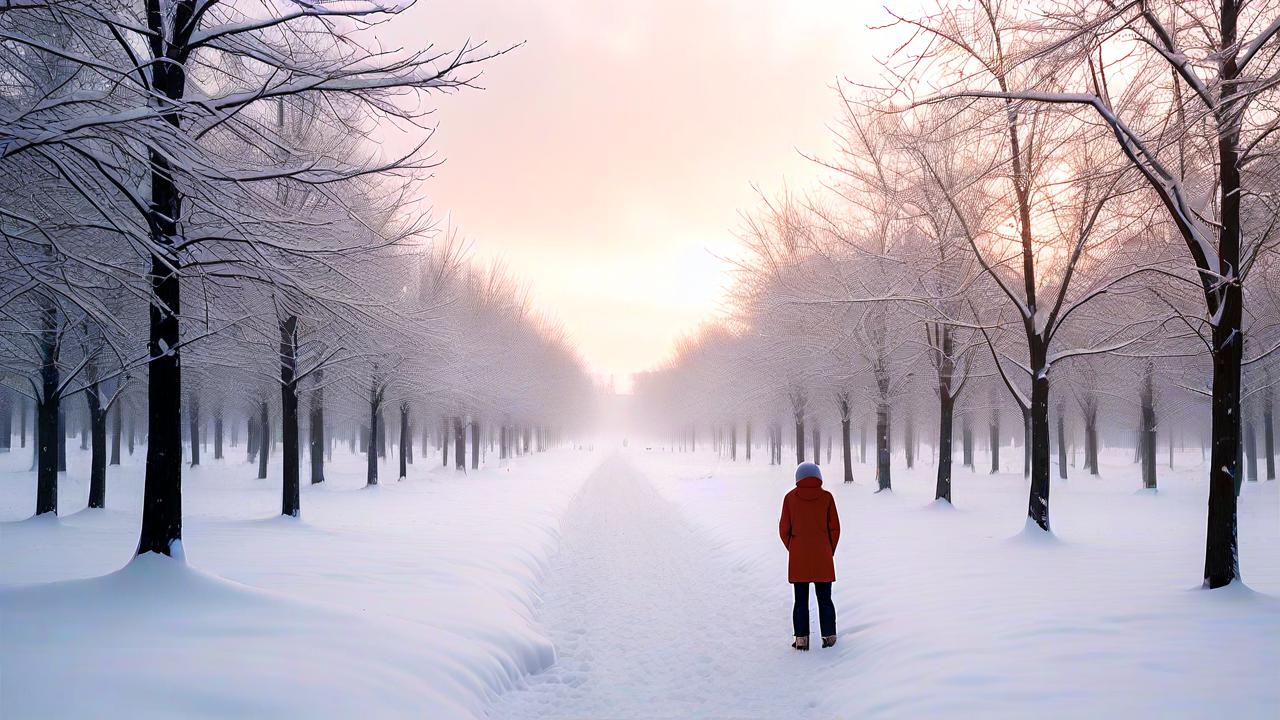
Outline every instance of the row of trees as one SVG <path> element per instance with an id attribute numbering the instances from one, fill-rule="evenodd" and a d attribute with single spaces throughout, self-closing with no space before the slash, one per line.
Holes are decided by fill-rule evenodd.
<path id="1" fill-rule="evenodd" d="M 7 388 L 31 400 L 36 418 L 37 513 L 56 512 L 60 410 L 72 397 L 84 397 L 94 425 L 93 498 L 105 480 L 98 438 L 110 413 L 136 407 L 146 418 L 124 415 L 147 435 L 144 505 L 138 553 L 180 553 L 184 419 L 188 428 L 187 461 L 197 461 L 204 416 L 212 417 L 215 441 L 228 418 L 249 416 L 248 440 L 265 470 L 266 449 L 280 427 L 284 478 L 283 513 L 297 515 L 301 427 L 310 429 L 312 480 L 322 479 L 326 428 L 366 425 L 370 483 L 377 480 L 375 443 L 385 436 L 384 416 L 399 411 L 402 438 L 414 417 L 423 428 L 445 416 L 456 426 L 538 427 L 582 400 L 586 381 L 579 362 L 557 328 L 531 312 L 524 292 L 500 266 L 476 267 L 455 235 L 438 232 L 423 208 L 418 183 L 437 162 L 426 148 L 431 95 L 470 87 L 478 64 L 499 54 L 469 43 L 454 51 L 383 48 L 372 33 L 406 6 L 369 0 L 282 4 L 264 0 L 25 0 L 0 5 L 0 231 L 0 373 Z"/>
<path id="2" fill-rule="evenodd" d="M 1057 419 L 1058 471 L 1064 473 L 1068 414 L 1079 415 L 1088 466 L 1095 472 L 1100 423 L 1116 402 L 1129 404 L 1145 485 L 1154 486 L 1157 426 L 1167 434 L 1209 409 L 1209 511 L 1204 578 L 1210 588 L 1228 584 L 1239 575 L 1235 517 L 1242 453 L 1254 458 L 1258 431 L 1271 461 L 1274 351 L 1280 336 L 1280 274 L 1275 227 L 1280 211 L 1276 104 L 1280 9 L 1276 3 L 1145 2 L 1119 3 L 1071 0 L 1040 5 L 980 0 L 960 8 L 945 3 L 924 15 L 892 19 L 907 37 L 887 63 L 883 86 L 866 88 L 843 84 L 837 153 L 813 158 L 831 171 L 830 183 L 808 196 L 767 199 L 746 221 L 731 318 L 681 349 L 671 364 L 637 384 L 652 406 L 679 413 L 684 398 L 718 398 L 679 423 L 761 417 L 774 426 L 794 422 L 800 459 L 806 419 L 834 415 L 840 422 L 848 459 L 850 423 L 873 417 L 879 487 L 891 487 L 891 428 L 898 417 L 904 447 L 913 447 L 919 417 L 937 421 L 938 498 L 950 500 L 953 427 L 960 412 L 967 461 L 976 415 L 989 414 L 993 455 L 1001 444 L 1000 416 L 1014 410 L 1023 422 L 1029 521 L 1049 532 L 1052 426 Z M 926 392 L 936 410 L 923 412 Z"/>

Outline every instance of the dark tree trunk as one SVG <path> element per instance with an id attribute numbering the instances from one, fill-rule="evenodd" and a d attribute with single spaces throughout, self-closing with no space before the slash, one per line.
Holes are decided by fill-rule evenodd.
<path id="1" fill-rule="evenodd" d="M 120 390 L 117 390 L 117 396 L 112 405 L 111 412 L 112 421 L 111 424 L 111 441 L 109 465 L 120 465 L 120 456 L 122 431 L 121 424 L 122 414 L 121 405 L 124 403 L 118 394 Z"/>
<path id="2" fill-rule="evenodd" d="M 1027 407 L 1023 412 L 1024 439 L 1023 443 L 1024 455 L 1024 477 L 1030 477 L 1032 472 L 1033 460 L 1032 456 L 1033 454 L 1033 410 Z"/>
<path id="3" fill-rule="evenodd" d="M 745 428 L 745 443 L 744 447 L 745 451 L 745 459 L 749 464 L 751 460 L 752 442 L 752 426 L 750 421 L 747 421 Z"/>
<path id="4" fill-rule="evenodd" d="M 947 376 L 940 385 L 940 417 L 938 451 L 937 476 L 935 498 L 952 503 L 952 479 L 951 475 L 952 459 L 953 422 L 955 398 L 950 393 L 951 379 Z"/>
<path id="5" fill-rule="evenodd" d="M 27 425 L 28 415 L 26 397 L 20 398 L 19 409 L 19 438 L 20 448 L 27 448 L 27 434 L 28 430 Z"/>
<path id="6" fill-rule="evenodd" d="M 0 453 L 7 453 L 11 451 L 13 403 L 9 392 L 0 387 Z"/>
<path id="7" fill-rule="evenodd" d="M 877 482 L 879 491 L 891 489 L 890 413 L 890 409 L 887 403 L 880 403 L 877 407 L 876 430 Z"/>
<path id="8" fill-rule="evenodd" d="M 182 213 L 181 200 L 166 153 L 152 147 L 149 151 L 151 248 L 148 362 L 148 402 L 147 451 L 142 520 L 137 554 L 153 552 L 169 555 L 180 547 L 182 523 L 181 480 L 182 474 L 180 422 L 182 418 L 180 356 L 180 260 L 174 248 Z M 160 3 L 149 3 L 147 13 L 148 37 L 154 62 L 149 64 L 151 92 L 175 102 L 168 107 L 178 108 L 185 91 L 185 62 L 173 53 L 186 51 L 167 44 L 171 28 L 185 27 L 193 20 L 194 0 L 172 2 L 169 13 L 164 11 Z M 177 129 L 181 118 L 176 109 L 163 115 L 165 121 Z"/>
<path id="9" fill-rule="evenodd" d="M 731 423 L 729 432 L 730 434 L 730 460 L 736 462 L 737 456 L 737 445 L 736 424 L 736 423 Z"/>
<path id="10" fill-rule="evenodd" d="M 224 458 L 224 426 L 223 413 L 220 404 L 215 413 L 213 424 L 214 446 L 214 460 L 220 460 Z"/>
<path id="11" fill-rule="evenodd" d="M 377 446 L 377 454 L 379 459 L 385 459 L 387 452 L 387 447 L 386 426 L 385 417 L 381 417 L 381 411 L 375 434 Z"/>
<path id="12" fill-rule="evenodd" d="M 189 433 L 191 465 L 193 467 L 200 465 L 200 433 L 201 423 L 199 394 L 192 392 L 189 398 L 190 403 L 189 414 Z"/>
<path id="13" fill-rule="evenodd" d="M 1090 474 L 1094 476 L 1099 476 L 1098 456 L 1097 414 L 1096 408 L 1090 404 L 1085 411 L 1085 465 Z"/>
<path id="14" fill-rule="evenodd" d="M 1266 466 L 1266 477 L 1268 481 L 1276 480 L 1274 432 L 1274 416 L 1273 388 L 1269 383 L 1263 396 L 1263 429 L 1264 451 Z"/>
<path id="15" fill-rule="evenodd" d="M 91 430 L 92 421 L 87 410 L 82 418 L 80 428 L 80 451 L 89 450 L 89 438 Z"/>
<path id="16" fill-rule="evenodd" d="M 860 432 L 859 436 L 860 440 L 859 459 L 860 464 L 866 464 L 866 451 L 867 447 L 866 436 L 866 430 L 865 419 L 860 425 Z"/>
<path id="17" fill-rule="evenodd" d="M 962 424 L 962 465 L 971 469 L 975 468 L 974 456 L 974 450 L 973 435 L 969 420 L 966 414 Z"/>
<path id="18" fill-rule="evenodd" d="M 1240 330 L 1243 303 L 1238 283 L 1229 283 L 1222 289 L 1224 306 L 1221 310 L 1221 319 L 1212 331 L 1213 359 L 1212 400 L 1211 404 L 1212 446 L 1210 457 L 1210 481 L 1206 539 L 1205 583 L 1211 588 L 1226 586 L 1239 577 L 1236 483 L 1239 477 L 1240 423 L 1240 372 L 1242 353 Z M 1238 256 L 1239 198 L 1235 198 L 1235 242 Z M 1222 258 L 1233 268 L 1237 256 Z M 1238 171 L 1232 162 L 1231 172 L 1235 174 L 1238 190 Z"/>
<path id="19" fill-rule="evenodd" d="M 911 470 L 914 465 L 915 433 L 914 425 L 912 416 L 909 413 L 905 421 L 904 438 L 904 448 L 906 468 Z"/>
<path id="20" fill-rule="evenodd" d="M 455 417 L 453 421 L 455 466 L 455 470 L 465 470 L 466 466 L 466 449 L 465 426 L 461 417 Z M 528 452 L 527 441 L 526 442 L 525 452 Z"/>
<path id="21" fill-rule="evenodd" d="M 247 420 L 247 435 L 246 456 L 247 462 L 253 463 L 256 459 L 259 446 L 257 420 L 250 415 Z"/>
<path id="22" fill-rule="evenodd" d="M 471 468 L 477 471 L 479 464 L 481 440 L 480 435 L 480 425 L 478 421 L 474 420 L 470 423 L 471 431 Z M 541 451 L 541 440 L 539 444 Z"/>
<path id="23" fill-rule="evenodd" d="M 1244 453 L 1247 473 L 1246 477 L 1249 482 L 1258 482 L 1257 448 L 1255 428 L 1252 418 L 1246 420 L 1243 427 L 1244 447 Z"/>
<path id="24" fill-rule="evenodd" d="M 43 302 L 43 330 L 41 340 L 41 392 L 36 404 L 37 419 L 36 424 L 37 478 L 36 515 L 47 513 L 57 513 L 58 501 L 58 480 L 59 460 L 61 403 L 59 386 L 61 382 L 59 366 L 60 342 L 57 335 L 57 309 L 51 300 Z"/>
<path id="25" fill-rule="evenodd" d="M 795 420 L 795 434 L 796 438 L 795 447 L 797 461 L 797 465 L 804 462 L 805 435 L 804 428 L 804 421 L 802 417 L 797 416 Z"/>
<path id="26" fill-rule="evenodd" d="M 1066 480 L 1068 476 L 1067 472 L 1067 453 L 1065 423 L 1065 410 L 1060 402 L 1057 408 L 1057 437 L 1058 477 L 1061 479 Z"/>
<path id="27" fill-rule="evenodd" d="M 366 440 L 366 486 L 378 485 L 378 466 L 377 443 L 381 399 L 376 380 L 371 384 L 371 391 L 369 405 L 369 430 Z"/>
<path id="28" fill-rule="evenodd" d="M 1000 422 L 999 411 L 992 409 L 989 425 L 989 440 L 991 467 L 990 471 L 992 475 L 1000 472 L 1000 453 L 1001 441 Z"/>
<path id="29" fill-rule="evenodd" d="M 310 460 L 310 483 L 317 484 L 324 482 L 324 472 L 326 445 L 324 410 L 324 387 L 316 387 L 312 392 L 310 400 L 309 434 Z M 321 383 L 323 378 L 323 370 L 316 370 L 316 384 Z"/>
<path id="30" fill-rule="evenodd" d="M 1030 427 L 1029 441 L 1031 453 L 1030 462 L 1030 474 L 1031 478 L 1028 509 L 1028 517 L 1046 532 L 1050 530 L 1049 506 L 1050 492 L 1050 461 L 1048 409 L 1049 397 L 1049 382 L 1045 371 L 1047 349 L 1033 344 L 1030 355 L 1031 367 L 1038 369 L 1032 380 L 1031 405 L 1029 409 Z"/>
<path id="31" fill-rule="evenodd" d="M 442 419 L 441 434 L 441 445 L 443 466 L 448 468 L 449 462 L 449 448 L 451 444 L 449 436 L 449 421 L 446 419 Z"/>
<path id="32" fill-rule="evenodd" d="M 105 508 L 106 471 L 107 452 L 106 441 L 106 429 L 108 408 L 104 407 L 100 384 L 94 380 L 85 391 L 86 403 L 90 418 L 91 432 L 91 463 L 88 508 Z M 95 375 L 96 371 L 89 370 L 89 375 Z"/>
<path id="33" fill-rule="evenodd" d="M 299 459 L 300 455 L 297 380 L 297 317 L 291 315 L 279 323 L 280 347 L 281 418 L 283 447 L 282 468 L 282 516 L 300 517 L 300 476 Z"/>
<path id="34" fill-rule="evenodd" d="M 1141 388 L 1141 420 L 1140 441 L 1142 460 L 1141 474 L 1144 489 L 1156 489 L 1157 485 L 1156 468 L 1156 420 L 1154 402 L 1153 365 L 1148 361 Z"/>
<path id="35" fill-rule="evenodd" d="M 400 432 L 399 461 L 400 479 L 404 480 L 407 476 L 407 467 L 408 461 L 407 448 L 410 444 L 409 417 L 409 407 L 407 402 L 402 402 L 400 406 Z"/>
<path id="36" fill-rule="evenodd" d="M 842 454 L 844 465 L 844 475 L 843 479 L 845 483 L 853 483 L 851 436 L 851 422 L 847 417 L 841 421 L 842 449 Z"/>
<path id="37" fill-rule="evenodd" d="M 273 431 L 271 425 L 267 400 L 263 400 L 259 402 L 258 436 L 259 443 L 258 450 L 258 478 L 263 479 L 267 478 L 269 456 L 272 444 Z"/>

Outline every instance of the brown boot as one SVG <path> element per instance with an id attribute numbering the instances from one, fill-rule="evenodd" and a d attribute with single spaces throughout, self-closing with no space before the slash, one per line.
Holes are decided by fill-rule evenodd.
<path id="1" fill-rule="evenodd" d="M 806 634 L 805 636 L 796 636 L 792 646 L 795 649 L 801 651 L 809 651 L 809 638 Z"/>
<path id="2" fill-rule="evenodd" d="M 821 648 L 828 648 L 834 646 L 836 643 L 837 635 L 831 635 L 829 636 L 823 636 Z"/>

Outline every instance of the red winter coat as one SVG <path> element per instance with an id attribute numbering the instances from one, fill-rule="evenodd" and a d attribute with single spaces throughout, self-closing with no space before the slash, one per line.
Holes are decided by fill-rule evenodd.
<path id="1" fill-rule="evenodd" d="M 840 535 L 840 524 L 833 496 L 821 487 L 821 480 L 814 476 L 798 480 L 795 488 L 784 497 L 779 528 L 780 536 L 789 553 L 788 582 L 833 582 L 835 578 L 833 557 Z"/>

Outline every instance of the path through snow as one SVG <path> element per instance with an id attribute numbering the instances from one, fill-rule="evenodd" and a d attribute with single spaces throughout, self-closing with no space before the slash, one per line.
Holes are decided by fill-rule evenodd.
<path id="1" fill-rule="evenodd" d="M 510 720 L 526 718 L 787 718 L 816 705 L 815 688 L 834 651 L 813 651 L 803 658 L 788 647 L 790 617 L 789 586 L 781 582 L 777 593 L 764 597 L 752 592 L 741 573 L 623 456 L 614 456 L 596 470 L 570 508 L 563 523 L 561 549 L 546 580 L 540 617 L 555 645 L 558 660 L 552 668 L 529 679 L 526 687 L 500 697 L 489 717 Z"/>

